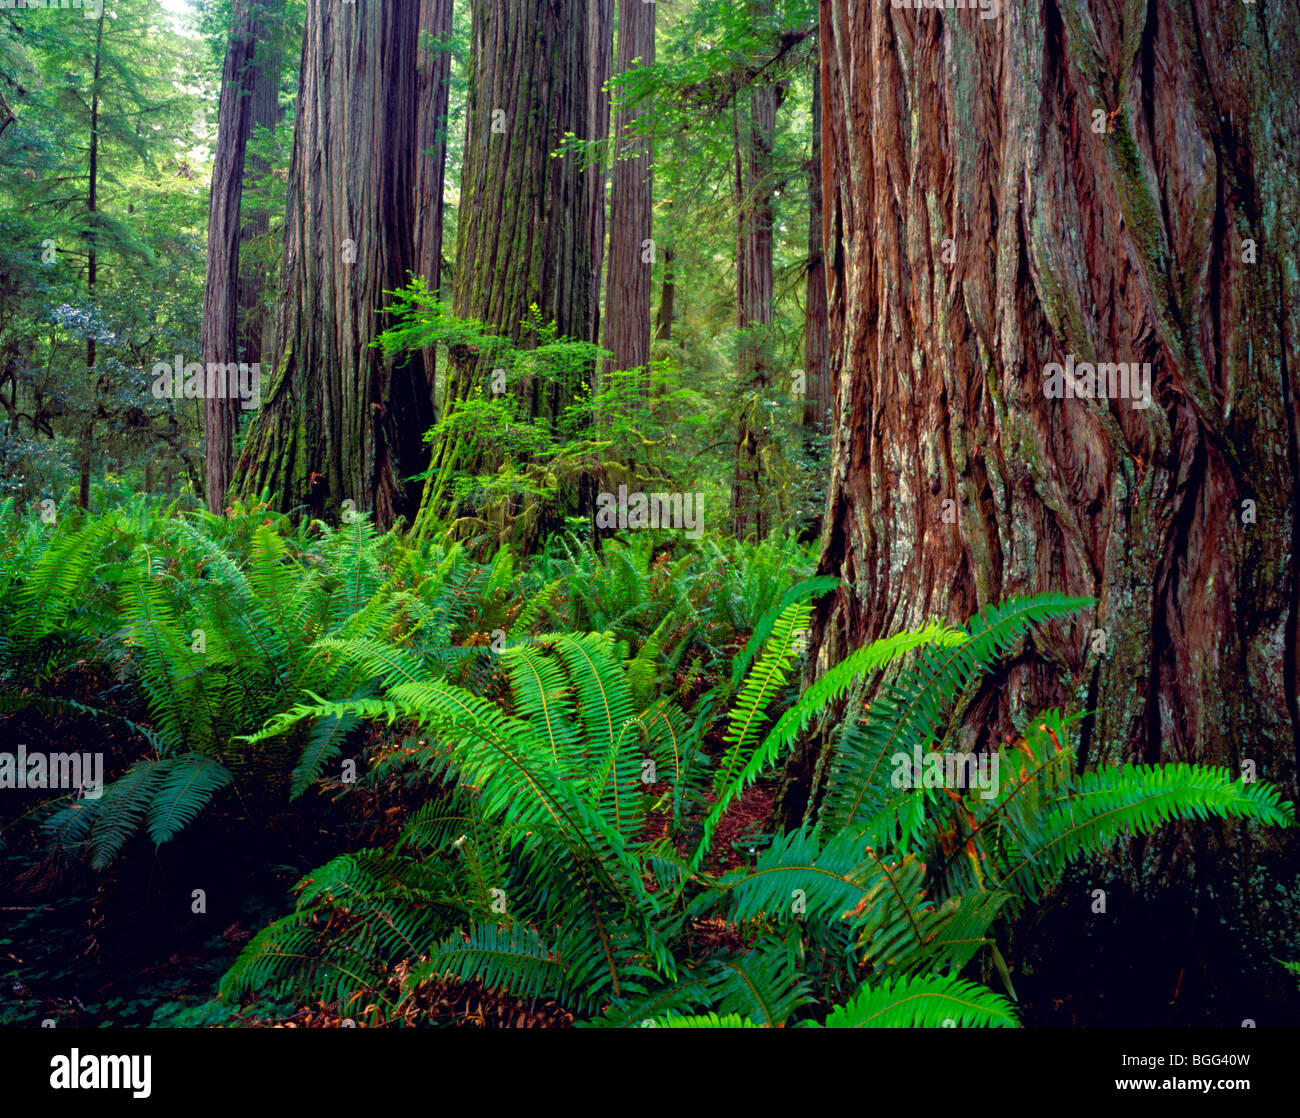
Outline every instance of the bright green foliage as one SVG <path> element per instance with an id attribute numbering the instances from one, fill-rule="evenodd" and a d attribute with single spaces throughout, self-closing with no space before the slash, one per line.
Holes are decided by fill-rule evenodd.
<path id="1" fill-rule="evenodd" d="M 999 753 L 1000 784 L 990 792 L 901 786 L 896 774 L 913 769 L 910 748 L 934 742 L 955 696 L 1037 624 L 1066 615 L 1086 602 L 1047 595 L 983 612 L 961 631 L 937 624 L 857 651 L 772 723 L 769 711 L 789 685 L 797 633 L 807 621 L 806 595 L 792 593 L 761 622 L 762 638 L 737 654 L 736 683 L 701 698 L 695 719 L 661 699 L 643 706 L 630 662 L 617 657 L 611 635 L 543 635 L 500 653 L 511 691 L 504 708 L 429 676 L 397 653 L 335 645 L 384 683 L 383 698 L 301 704 L 269 725 L 267 734 L 326 717 L 417 721 L 430 743 L 407 760 L 449 788 L 418 812 L 390 862 L 396 875 L 426 869 L 442 878 L 441 890 L 383 895 L 383 913 L 403 927 L 445 918 L 444 930 L 406 947 L 384 938 L 312 938 L 311 927 L 358 918 L 358 902 L 303 889 L 297 911 L 258 937 L 228 974 L 223 990 L 356 996 L 398 973 L 381 1000 L 396 1013 L 432 980 L 474 981 L 514 996 L 554 1001 L 593 1027 L 776 1027 L 824 1020 L 826 1027 L 1007 1026 L 1017 1024 L 1010 1002 L 961 975 L 983 953 L 1005 970 L 993 928 L 1002 913 L 1032 900 L 1074 857 L 1175 819 L 1234 817 L 1285 827 L 1295 816 L 1271 788 L 1234 784 L 1225 772 L 1185 766 L 1109 769 L 1076 776 L 1066 743 L 1068 721 L 1051 711 L 1032 723 L 1022 742 Z M 744 784 L 781 757 L 824 705 L 848 692 L 854 680 L 912 658 L 855 731 L 835 736 L 828 761 L 831 793 L 802 830 L 774 836 L 750 866 L 715 876 L 703 871 L 713 825 Z M 729 698 L 718 771 L 706 785 L 696 778 L 719 694 Z M 693 933 L 721 921 L 734 947 L 692 948 Z M 690 819 L 709 814 L 691 860 L 679 852 Z M 659 815 L 668 823 L 664 839 L 651 839 Z"/>
<path id="2" fill-rule="evenodd" d="M 138 503 L 104 517 L 41 522 L 6 510 L 0 548 L 25 570 L 0 584 L 0 711 L 115 720 L 147 748 L 97 799 L 64 802 L 43 823 L 58 845 L 105 867 L 142 831 L 157 845 L 173 841 L 209 804 L 257 818 L 320 785 L 366 724 L 419 732 L 360 761 L 364 786 L 406 788 L 417 800 L 395 839 L 335 858 L 300 881 L 293 910 L 256 934 L 221 984 L 226 999 L 311 997 L 378 1020 L 408 1020 L 430 987 L 468 981 L 517 997 L 553 1002 L 586 1027 L 792 1026 L 822 1021 L 828 1027 L 1015 1024 L 1011 1003 L 972 981 L 996 970 L 1010 988 L 1010 967 L 998 949 L 1000 921 L 1034 904 L 1073 859 L 1176 820 L 1237 819 L 1253 825 L 1290 826 L 1295 812 L 1270 786 L 1237 782 L 1225 770 L 1189 765 L 1107 767 L 1078 773 L 1071 745 L 1074 716 L 1045 711 L 982 763 L 993 783 L 926 781 L 955 703 L 1040 626 L 1068 616 L 1087 601 L 1047 595 L 990 608 L 959 629 L 938 622 L 859 648 L 793 696 L 812 602 L 836 581 L 813 577 L 773 590 L 764 574 L 788 544 L 659 555 L 647 543 L 551 550 L 522 572 L 508 550 L 476 563 L 463 548 L 377 535 L 366 522 L 291 525 L 260 510 L 177 516 Z M 848 706 L 818 765 L 826 786 L 802 828 L 763 839 L 741 867 L 715 871 L 717 829 L 729 807 L 840 703 Z M 65 681 L 86 663 L 112 670 L 147 702 L 148 718 L 89 708 L 68 695 Z M 700 606 L 741 586 L 757 587 L 767 607 L 747 632 Z M 682 686 L 683 666 L 726 651 L 731 664 L 706 691 Z M 614 631 L 573 632 L 571 621 L 600 609 Z"/>
<path id="3" fill-rule="evenodd" d="M 951 976 L 921 980 L 907 977 L 885 982 L 876 988 L 864 988 L 847 1003 L 833 1011 L 825 1021 L 825 1028 L 1004 1027 L 1015 1027 L 1017 1023 L 1010 1004 L 1003 998 L 974 984 Z"/>
<path id="4" fill-rule="evenodd" d="M 266 720 L 307 695 L 324 692 L 353 698 L 375 693 L 372 657 L 334 653 L 334 647 L 408 657 L 425 673 L 482 681 L 488 650 L 457 641 L 472 624 L 505 627 L 508 602 L 517 595 L 518 576 L 506 551 L 487 567 L 469 560 L 459 548 L 407 547 L 394 536 L 380 537 L 362 517 L 336 528 L 318 522 L 290 531 L 284 519 L 240 511 L 227 521 L 200 511 L 181 518 L 138 506 L 96 517 L 59 516 L 51 523 L 16 516 L 9 503 L 0 539 L 6 582 L 0 586 L 0 709 L 10 714 L 29 707 L 73 717 L 111 718 L 145 739 L 151 752 L 95 799 L 76 800 L 47 818 L 43 826 L 62 849 L 84 849 L 97 868 L 113 862 L 142 823 L 155 843 L 169 842 L 225 787 L 237 789 L 236 805 L 255 816 L 314 787 L 340 753 L 359 719 L 327 717 L 296 727 L 294 734 L 256 733 Z M 150 726 L 84 705 L 57 693 L 66 674 L 85 662 L 97 662 L 138 686 L 148 703 Z"/>

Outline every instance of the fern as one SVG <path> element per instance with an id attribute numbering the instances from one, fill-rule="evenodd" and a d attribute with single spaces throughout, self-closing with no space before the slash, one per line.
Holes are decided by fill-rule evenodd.
<path id="1" fill-rule="evenodd" d="M 833 1011 L 825 1021 L 824 1028 L 878 1028 L 959 1027 L 1017 1027 L 1018 1023 L 1008 1001 L 984 988 L 954 976 L 934 977 L 913 976 L 883 982 L 877 987 L 865 986 L 844 1005 Z"/>
<path id="2" fill-rule="evenodd" d="M 831 764 L 825 799 L 819 818 L 823 826 L 834 829 L 850 827 L 871 808 L 866 796 L 878 786 L 880 766 L 891 756 L 922 749 L 954 699 L 979 672 L 986 671 L 999 655 L 1023 638 L 1031 626 L 1094 605 L 1093 599 L 1040 595 L 985 608 L 966 627 L 964 640 L 949 639 L 920 652 L 916 668 L 902 672 L 897 680 L 873 698 L 859 748 L 839 751 Z"/>
<path id="3" fill-rule="evenodd" d="M 192 821 L 215 793 L 230 784 L 231 774 L 224 767 L 208 758 L 195 755 L 186 755 L 169 764 L 163 761 L 159 767 L 163 774 L 153 792 L 148 813 L 148 828 L 150 836 L 158 846 L 170 841 Z"/>

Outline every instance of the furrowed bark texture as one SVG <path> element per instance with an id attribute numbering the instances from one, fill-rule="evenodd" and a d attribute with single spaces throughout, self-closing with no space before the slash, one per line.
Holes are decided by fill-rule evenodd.
<path id="1" fill-rule="evenodd" d="M 420 353 L 387 362 L 370 344 L 383 327 L 384 292 L 402 286 L 415 265 L 415 174 L 418 5 L 362 0 L 347 4 L 309 0 L 304 38 L 300 104 L 288 185 L 284 259 L 284 289 L 277 316 L 276 365 L 241 456 L 235 486 L 247 499 L 266 494 L 275 507 L 335 513 L 345 499 L 373 513 L 379 527 L 415 511 L 420 490 L 402 479 L 423 469 L 422 435 L 432 421 L 431 389 Z"/>
<path id="2" fill-rule="evenodd" d="M 644 104 L 621 107 L 615 121 L 615 162 L 612 172 L 610 208 L 610 255 L 607 280 L 605 346 L 612 354 L 607 366 L 612 370 L 642 369 L 649 361 L 652 266 L 644 248 L 652 235 L 652 182 L 650 138 L 641 132 L 650 107 Z M 620 0 L 616 73 L 625 74 L 637 66 L 652 66 L 654 61 L 655 5 L 638 0 Z"/>
<path id="3" fill-rule="evenodd" d="M 587 139 L 602 140 L 609 135 L 611 97 L 605 87 L 610 79 L 612 61 L 614 0 L 587 0 Z M 602 276 L 607 230 L 606 199 L 608 173 L 603 160 L 595 160 L 581 174 L 583 208 L 588 224 L 591 254 L 587 267 L 589 287 L 588 323 L 583 337 L 594 342 L 600 337 Z"/>
<path id="4" fill-rule="evenodd" d="M 252 0 L 234 0 L 218 112 L 218 131 L 211 186 L 204 304 L 202 326 L 202 361 L 204 365 L 259 361 L 260 351 L 251 355 L 238 345 L 240 215 L 244 181 L 246 148 L 253 124 L 257 70 L 254 64 L 257 18 Z M 210 512 L 221 513 L 232 470 L 240 400 L 215 396 L 203 400 L 206 502 Z"/>
<path id="5" fill-rule="evenodd" d="M 1297 798 L 1296 419 L 1298 214 L 1292 202 L 1300 168 L 1300 45 L 1292 11 L 1208 0 L 1066 1 L 1001 5 L 1000 19 L 980 20 L 977 12 L 893 10 L 889 4 L 822 0 L 825 219 L 835 404 L 831 476 L 821 566 L 848 583 L 818 614 L 817 671 L 870 640 L 940 615 L 958 621 L 990 602 L 1045 589 L 1098 597 L 1096 614 L 1040 635 L 962 713 L 968 744 L 1005 740 L 1011 716 L 1054 704 L 1097 712 L 1082 728 L 1085 761 L 1204 761 L 1238 768 L 1247 759 L 1288 798 Z M 1127 853 L 1130 870 L 1144 887 L 1189 878 L 1221 890 L 1225 919 L 1295 931 L 1291 854 L 1279 834 L 1210 826 L 1168 829 Z M 1153 402 L 1046 398 L 1044 367 L 1072 355 L 1080 362 L 1151 362 Z M 807 755 L 793 759 L 785 809 L 807 795 Z"/>

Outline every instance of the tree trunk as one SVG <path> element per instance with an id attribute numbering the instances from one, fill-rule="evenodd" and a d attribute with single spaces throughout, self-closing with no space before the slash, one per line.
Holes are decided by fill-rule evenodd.
<path id="1" fill-rule="evenodd" d="M 656 340 L 671 340 L 672 323 L 674 316 L 675 294 L 675 275 L 673 269 L 673 249 L 666 245 L 664 253 L 664 264 L 655 336 Z"/>
<path id="2" fill-rule="evenodd" d="M 738 380 L 740 391 L 732 493 L 734 534 L 741 539 L 752 533 L 761 539 L 767 531 L 767 513 L 764 489 L 764 452 L 768 437 L 764 398 L 772 382 L 770 329 L 773 319 L 773 248 L 772 165 L 778 90 L 769 85 L 756 87 L 749 97 L 748 115 L 739 101 L 736 107 L 735 187 L 738 209 L 737 270 Z"/>
<path id="3" fill-rule="evenodd" d="M 247 143 L 252 127 L 259 74 L 253 60 L 258 37 L 257 0 L 232 0 L 231 20 L 218 113 L 218 129 L 210 197 L 205 293 L 202 324 L 202 363 L 206 365 L 260 361 L 260 347 L 254 355 L 238 347 L 240 220 Z M 226 394 L 212 394 L 203 400 L 206 502 L 210 512 L 221 514 L 232 472 L 241 401 Z"/>
<path id="4" fill-rule="evenodd" d="M 642 369 L 649 361 L 652 241 L 652 157 L 650 137 L 644 134 L 650 105 L 620 106 L 615 123 L 615 162 L 613 166 L 610 211 L 610 250 L 605 311 L 606 321 L 604 345 L 612 354 L 606 366 L 611 370 Z M 620 0 L 616 71 L 621 75 L 630 72 L 635 65 L 653 66 L 655 50 L 655 5 L 641 0 Z"/>
<path id="5" fill-rule="evenodd" d="M 91 102 L 87 199 L 87 286 L 88 302 L 93 306 L 98 273 L 98 250 L 97 229 L 98 199 L 100 83 L 102 62 L 104 14 L 101 9 L 97 22 Z M 92 391 L 88 414 L 82 428 L 79 455 L 78 508 L 88 508 L 93 457 L 94 430 L 99 404 L 100 385 L 97 369 L 97 336 L 89 331 L 86 342 L 87 350 L 86 362 L 88 378 Z"/>
<path id="6" fill-rule="evenodd" d="M 610 94 L 605 88 L 610 78 L 613 44 L 613 0 L 588 0 L 587 7 L 587 139 L 603 140 L 610 134 Z M 602 275 L 607 231 L 606 207 L 607 175 L 604 159 L 595 159 L 581 174 L 583 205 L 587 217 L 591 256 L 588 264 L 589 298 L 588 325 L 581 337 L 595 342 L 600 336 Z"/>
<path id="7" fill-rule="evenodd" d="M 535 304 L 544 322 L 553 322 L 562 336 L 595 342 L 599 267 L 594 206 L 603 207 L 603 196 L 576 157 L 551 158 L 567 133 L 591 140 L 595 80 L 606 70 L 590 5 L 608 0 L 472 0 L 473 73 L 466 108 L 467 127 L 462 172 L 453 308 L 457 317 L 474 319 L 526 349 L 532 340 L 523 325 Z M 449 433 L 435 445 L 422 515 L 443 515 L 447 505 L 447 487 L 454 471 L 473 471 L 479 463 Z M 442 399 L 444 409 L 454 408 L 478 387 L 488 390 L 491 369 L 476 353 L 452 352 Z M 567 383 L 522 385 L 530 417 L 557 417 L 581 388 L 581 377 Z M 593 122 L 602 132 L 607 122 Z"/>
<path id="8" fill-rule="evenodd" d="M 248 96 L 252 102 L 250 140 L 258 125 L 273 132 L 279 127 L 283 117 L 279 99 L 287 30 L 284 24 L 284 14 L 268 11 L 267 0 L 257 0 L 254 6 L 254 50 Z M 251 241 L 269 234 L 271 215 L 264 210 L 250 213 L 245 205 L 241 213 L 240 264 L 238 278 L 238 352 L 249 362 L 262 363 L 268 341 L 267 332 L 268 316 L 263 305 L 269 277 L 264 271 L 249 266 L 248 247 Z M 245 155 L 244 178 L 250 175 L 265 176 L 271 168 L 263 158 Z"/>
<path id="9" fill-rule="evenodd" d="M 449 79 L 451 54 L 445 44 L 451 32 L 452 0 L 421 0 L 419 21 L 420 39 L 418 48 L 416 100 L 417 106 L 417 145 L 415 183 L 415 272 L 424 278 L 433 293 L 440 294 L 442 279 L 442 260 Z M 437 396 L 434 391 L 436 351 L 433 346 L 422 350 L 432 394 L 430 405 L 435 421 Z"/>
<path id="10" fill-rule="evenodd" d="M 415 209 L 417 45 L 420 7 L 363 0 L 343 5 L 309 0 L 302 58 L 300 104 L 289 177 L 284 250 L 284 287 L 277 318 L 275 368 L 239 459 L 235 487 L 248 499 L 265 494 L 275 507 L 336 514 L 345 499 L 373 513 L 381 528 L 414 511 L 419 489 L 402 480 L 424 469 L 423 434 L 432 421 L 430 385 L 419 352 L 388 361 L 370 344 L 384 326 L 385 292 L 403 286 L 415 264 Z"/>
<path id="11" fill-rule="evenodd" d="M 1300 175 L 1300 150 L 1292 143 L 1300 98 L 1300 41 L 1281 9 L 1184 0 L 1105 6 L 1070 0 L 1025 10 L 1004 4 L 997 24 L 972 11 L 922 11 L 829 0 L 821 3 L 831 369 L 837 392 L 822 569 L 846 581 L 820 608 L 811 646 L 820 669 L 870 640 L 940 615 L 958 621 L 988 603 L 1044 589 L 1097 597 L 1096 614 L 1039 635 L 960 714 L 968 744 L 1006 741 L 1011 717 L 1054 705 L 1097 712 L 1082 725 L 1080 755 L 1088 762 L 1181 760 L 1254 768 L 1292 800 L 1297 796 L 1297 416 L 1293 370 L 1300 367 L 1297 211 L 1282 204 Z M 1216 909 L 1239 925 L 1266 918 L 1245 868 L 1280 839 L 1215 827 L 1218 859 Z M 1082 379 L 1082 363 L 1151 363 L 1150 407 L 1129 379 L 1130 398 L 1048 398 L 1068 358 Z M 1211 829 L 1167 829 L 1145 844 L 1139 880 L 1147 888 L 1186 871 Z M 781 815 L 800 815 L 812 756 L 793 758 Z"/>
<path id="12" fill-rule="evenodd" d="M 828 314 L 823 239 L 823 182 L 821 130 L 822 112 L 820 57 L 814 57 L 812 103 L 812 138 L 810 158 L 808 162 L 809 218 L 807 280 L 805 316 L 804 357 L 805 389 L 803 423 L 808 435 L 820 434 L 829 430 L 832 395 L 828 360 L 829 340 Z"/>

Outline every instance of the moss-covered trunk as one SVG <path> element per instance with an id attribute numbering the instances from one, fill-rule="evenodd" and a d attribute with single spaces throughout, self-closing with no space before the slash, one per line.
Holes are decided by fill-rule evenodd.
<path id="1" fill-rule="evenodd" d="M 417 57 L 418 83 L 416 89 L 418 151 L 414 186 L 415 254 L 415 272 L 426 280 L 431 291 L 441 294 L 444 221 L 444 185 L 446 160 L 450 59 L 449 37 L 451 32 L 453 0 L 420 0 L 420 38 Z M 426 371 L 431 387 L 435 379 L 435 350 L 432 346 L 423 351 Z"/>
<path id="2" fill-rule="evenodd" d="M 818 613 L 815 671 L 869 640 L 938 615 L 959 620 L 992 601 L 1045 589 L 1096 596 L 1096 613 L 1042 635 L 963 709 L 966 739 L 975 746 L 1010 734 L 1012 718 L 1050 704 L 1097 712 L 1082 725 L 1082 757 L 1088 762 L 1194 760 L 1253 771 L 1297 796 L 1297 269 L 1300 247 L 1294 192 L 1300 166 L 1300 42 L 1291 16 L 1275 6 L 1184 0 L 1002 4 L 996 20 L 972 10 L 944 12 L 822 0 L 825 214 L 834 410 L 833 456 L 821 566 L 847 583 Z M 1164 831 L 1129 862 L 1141 886 L 1194 876 L 1217 891 L 1223 917 L 1267 936 L 1289 904 L 1266 906 L 1248 869 L 1282 872 L 1278 838 L 1233 828 Z M 1082 388 L 1097 364 L 1136 366 L 1125 395 L 1117 369 L 1106 369 L 1106 398 L 1056 398 L 1057 364 L 1072 368 Z M 812 758 L 804 753 L 791 763 L 782 814 L 799 814 Z M 1142 396 L 1145 365 L 1152 371 L 1149 401 Z"/>

